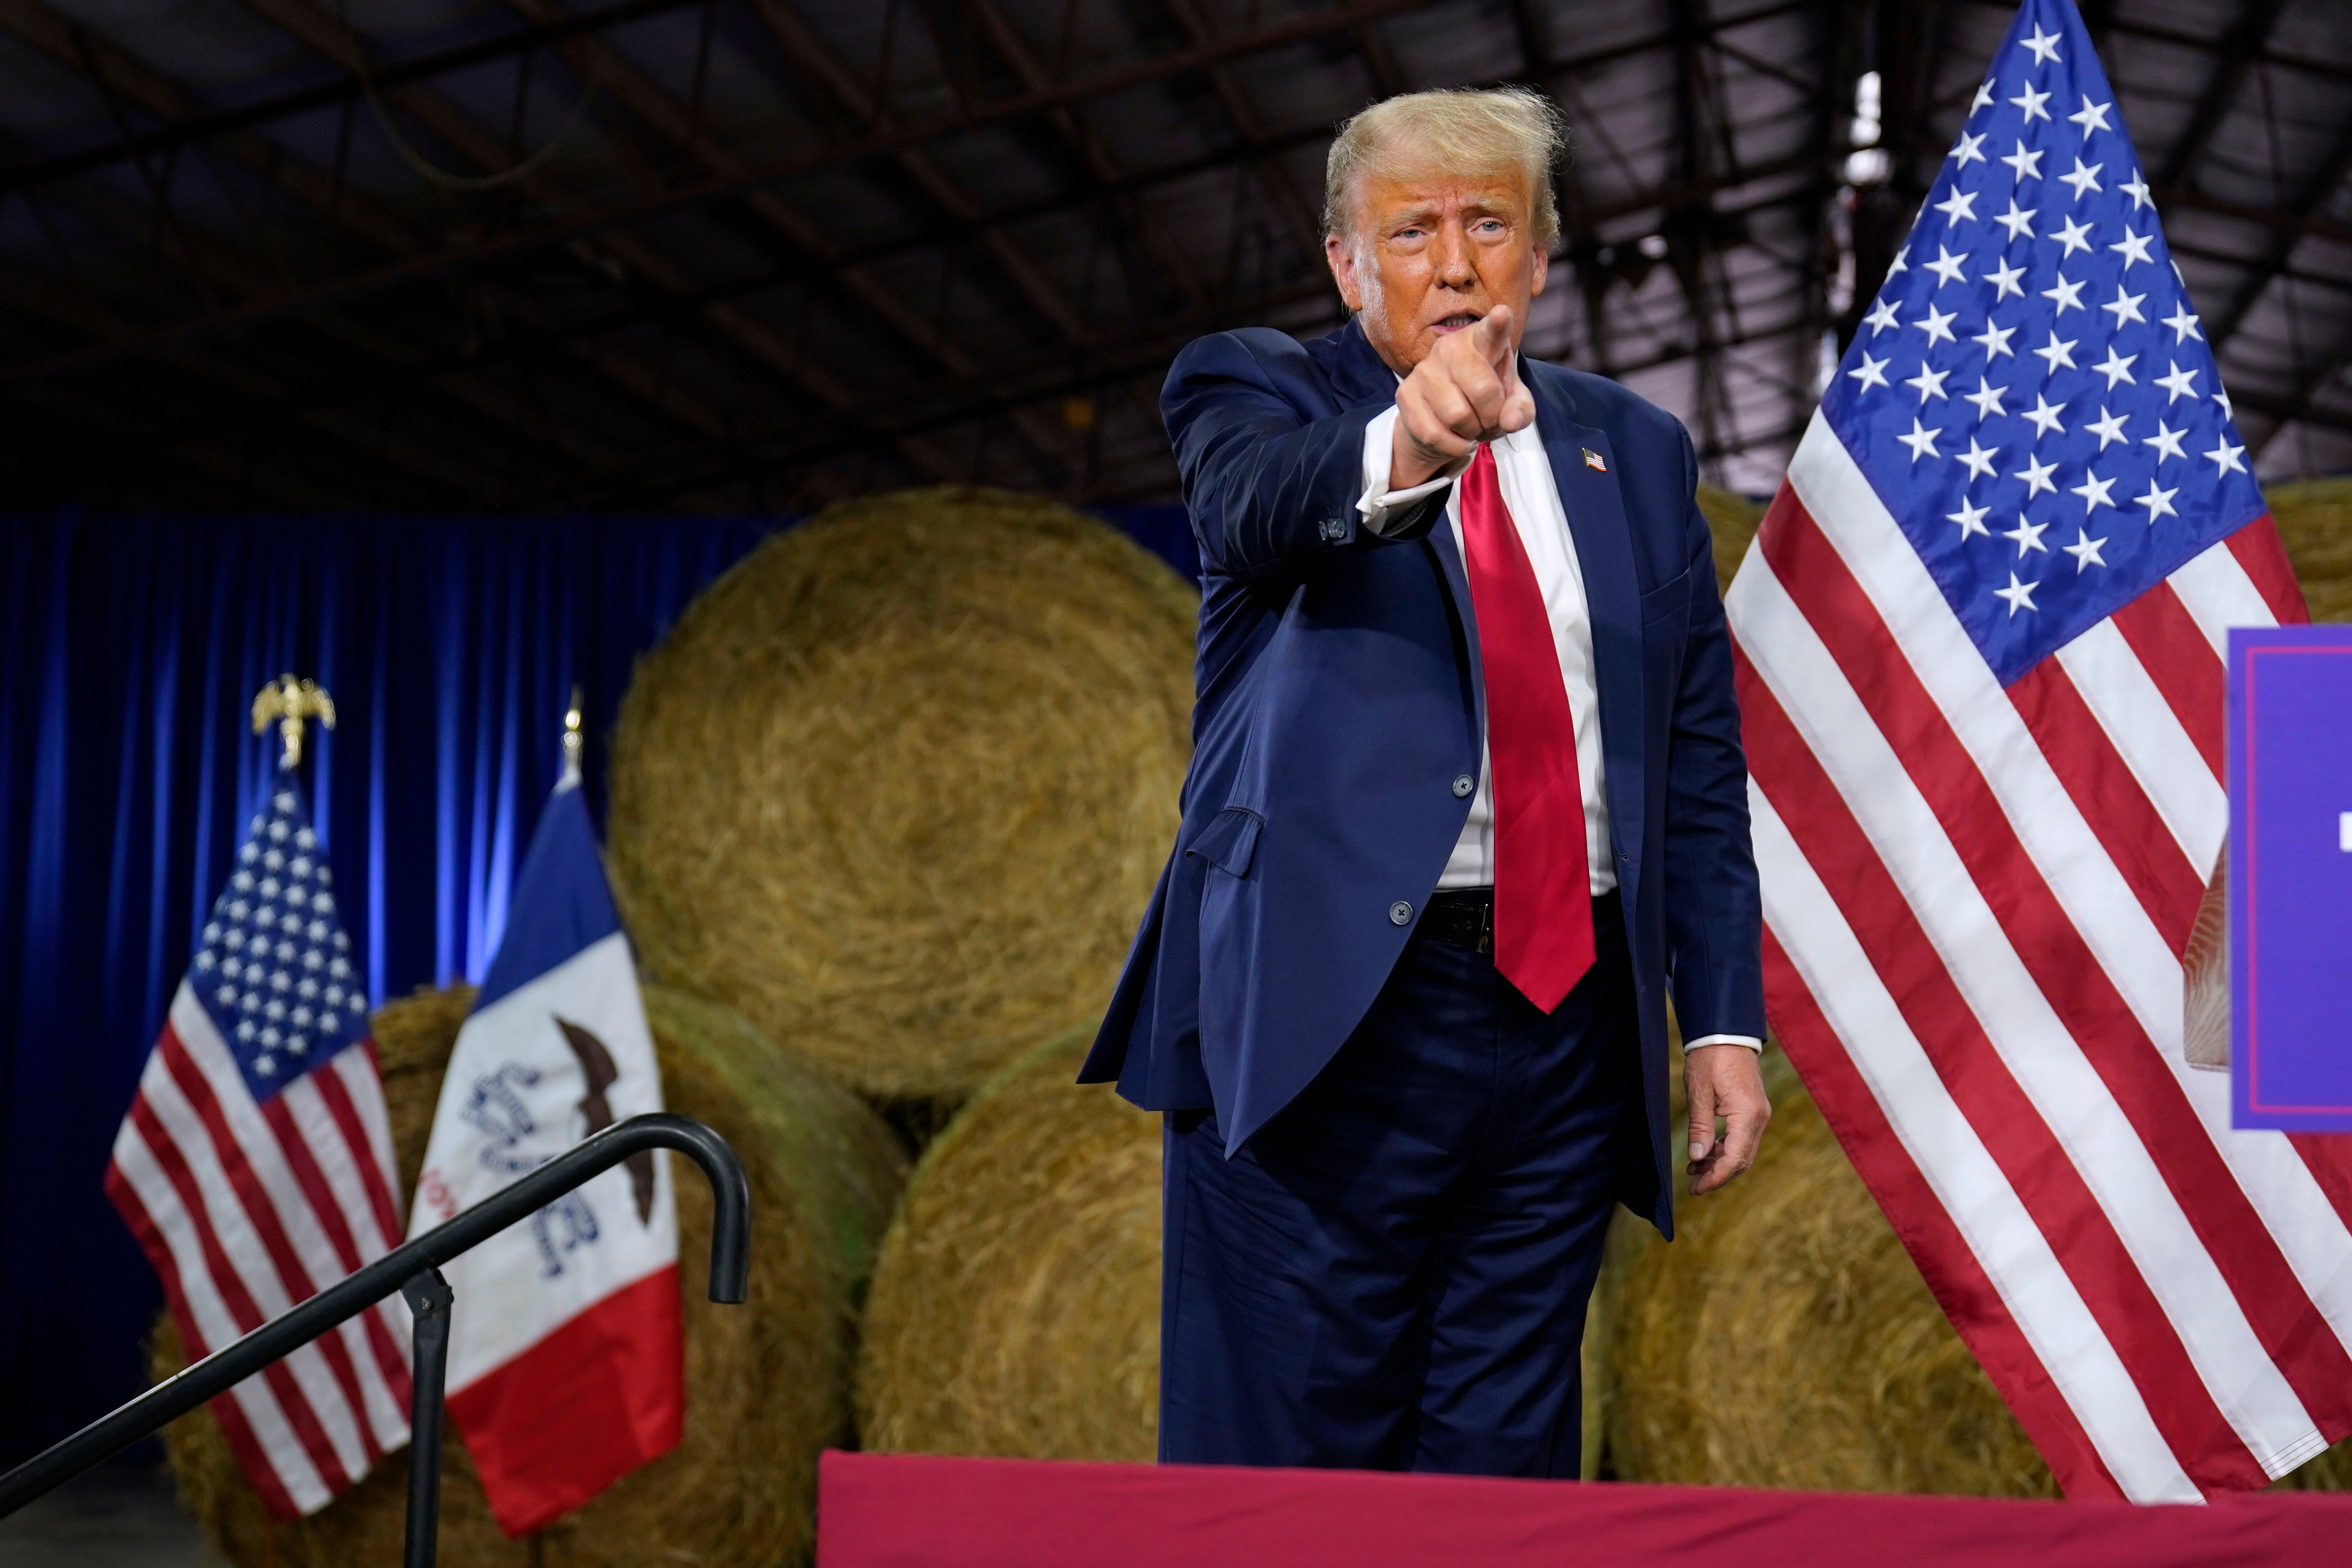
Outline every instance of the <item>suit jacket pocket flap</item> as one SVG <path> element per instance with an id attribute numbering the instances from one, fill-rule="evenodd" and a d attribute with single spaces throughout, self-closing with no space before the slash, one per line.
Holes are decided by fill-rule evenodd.
<path id="1" fill-rule="evenodd" d="M 1646 626 L 1684 609 L 1689 601 L 1692 570 L 1686 570 L 1678 575 L 1642 595 L 1640 602 L 1641 622 Z"/>
<path id="2" fill-rule="evenodd" d="M 1228 807 L 1213 818 L 1186 850 L 1188 854 L 1195 855 L 1237 878 L 1247 874 L 1262 824 L 1259 815 L 1246 808 Z"/>

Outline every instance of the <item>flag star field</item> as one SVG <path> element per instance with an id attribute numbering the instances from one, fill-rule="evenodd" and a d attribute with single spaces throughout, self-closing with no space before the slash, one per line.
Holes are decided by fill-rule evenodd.
<path id="1" fill-rule="evenodd" d="M 1906 242 L 1823 397 L 1822 409 L 2004 686 L 2265 510 L 2200 322 L 2190 308 L 2102 68 L 2071 7 L 2035 8 L 1981 88 Z"/>
<path id="2" fill-rule="evenodd" d="M 253 818 L 235 871 L 212 910 L 188 981 L 234 1056 L 257 1102 L 366 1035 L 369 1022 L 365 992 L 349 959 L 350 942 L 337 917 L 330 871 L 295 791 L 280 787 L 265 811 Z"/>

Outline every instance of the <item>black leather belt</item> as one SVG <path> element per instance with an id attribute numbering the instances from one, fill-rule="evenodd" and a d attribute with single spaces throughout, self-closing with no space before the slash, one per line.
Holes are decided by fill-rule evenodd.
<path id="1" fill-rule="evenodd" d="M 1433 894 L 1414 931 L 1415 936 L 1485 953 L 1494 951 L 1494 895 L 1492 888 L 1442 889 Z M 1614 889 L 1593 900 L 1596 933 L 1602 930 L 1604 922 L 1616 920 L 1619 891 Z"/>
<path id="2" fill-rule="evenodd" d="M 1481 952 L 1493 952 L 1494 896 L 1492 888 L 1442 889 L 1433 894 L 1414 931 L 1416 936 Z"/>

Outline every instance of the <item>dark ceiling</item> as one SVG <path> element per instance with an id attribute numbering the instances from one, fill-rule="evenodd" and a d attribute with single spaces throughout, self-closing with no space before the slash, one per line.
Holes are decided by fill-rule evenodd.
<path id="1" fill-rule="evenodd" d="M 1381 95 L 1425 86 L 1521 80 L 1554 94 L 1573 125 L 1577 154 L 1559 177 L 1565 235 L 1528 340 L 1534 352 L 1615 375 L 1685 417 L 1720 480 L 1769 490 L 1811 405 L 1824 337 L 1851 329 L 1957 127 L 2013 8 L 1975 0 L 0 0 L 0 505 L 472 510 L 793 510 L 877 485 L 975 479 L 1104 503 L 1173 494 L 1155 392 L 1174 349 L 1201 331 L 1256 321 L 1315 332 L 1340 319 L 1318 252 L 1319 168 L 1333 122 Z M 2352 465 L 2351 5 L 2345 0 L 2092 0 L 2086 10 L 2188 281 L 2266 476 Z M 1856 80 L 1874 69 L 1884 89 L 1885 164 L 1849 185 Z"/>

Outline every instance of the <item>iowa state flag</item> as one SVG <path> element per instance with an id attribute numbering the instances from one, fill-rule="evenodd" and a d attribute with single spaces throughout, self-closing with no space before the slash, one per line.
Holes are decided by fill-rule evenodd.
<path id="1" fill-rule="evenodd" d="M 667 1158 L 649 1152 L 635 1157 L 453 1261 L 445 1271 L 455 1294 L 448 1373 L 450 1417 L 472 1454 L 497 1522 L 510 1536 L 539 1529 L 680 1440 L 683 1420 L 683 1351 L 673 1189 Z M 509 923 L 446 1069 L 412 1215 L 412 1237 L 431 1229 L 611 1123 L 663 1108 L 656 1059 L 627 940 L 620 927 L 577 784 L 567 777 L 544 810 L 517 880 Z"/>

